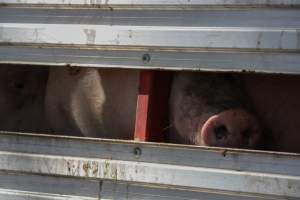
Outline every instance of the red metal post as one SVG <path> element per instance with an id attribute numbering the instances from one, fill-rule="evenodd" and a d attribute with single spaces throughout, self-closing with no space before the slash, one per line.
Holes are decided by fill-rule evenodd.
<path id="1" fill-rule="evenodd" d="M 165 128 L 169 125 L 167 124 L 168 110 L 168 102 L 170 79 L 171 76 L 169 72 L 157 71 L 140 71 L 139 88 L 139 92 L 137 100 L 136 120 L 134 138 L 135 136 L 135 140 L 144 141 L 163 141 L 165 137 L 164 133 L 166 130 Z"/>
<path id="2" fill-rule="evenodd" d="M 135 128 L 134 139 L 137 140 L 141 141 L 145 141 L 149 140 L 149 131 L 150 125 L 149 120 L 149 110 L 150 98 L 152 90 L 153 75 L 153 71 L 142 71 L 140 72 L 139 83 L 139 88 L 137 101 L 136 116 Z"/>

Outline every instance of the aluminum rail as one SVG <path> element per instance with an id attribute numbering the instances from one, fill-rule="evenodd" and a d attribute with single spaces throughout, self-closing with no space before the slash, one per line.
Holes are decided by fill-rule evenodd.
<path id="1" fill-rule="evenodd" d="M 191 1 L 163 0 L 126 0 L 92 1 L 74 0 L 64 1 L 60 0 L 52 1 L 33 0 L 19 1 L 0 0 L 0 63 L 36 64 L 55 65 L 63 66 L 67 65 L 101 67 L 151 69 L 186 70 L 231 71 L 251 71 L 277 73 L 300 73 L 300 1 L 296 0 L 198 0 Z"/>
<path id="2" fill-rule="evenodd" d="M 227 200 L 238 199 L 300 199 L 300 154 L 293 154 L 239 150 L 214 148 L 203 148 L 199 147 L 111 140 L 27 134 L 1 133 L 0 142 L 0 199 L 23 199 L 27 197 L 31 199 L 204 199 L 223 199 Z"/>
<path id="3" fill-rule="evenodd" d="M 224 6 L 224 5 L 228 6 L 235 5 L 233 6 L 239 5 L 243 5 L 250 6 L 248 5 L 275 6 L 300 6 L 300 0 L 191 0 L 151 0 L 54 0 L 50 1 L 46 0 L 1 0 L 1 3 L 14 4 L 48 4 L 52 5 L 56 4 L 61 5 L 206 5 L 204 6 L 211 5 Z"/>

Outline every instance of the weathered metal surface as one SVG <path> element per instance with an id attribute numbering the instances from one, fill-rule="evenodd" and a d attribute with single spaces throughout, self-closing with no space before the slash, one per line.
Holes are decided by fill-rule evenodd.
<path id="1" fill-rule="evenodd" d="M 128 183 L 115 181 L 82 179 L 67 177 L 62 177 L 46 176 L 27 174 L 9 174 L 9 175 L 0 173 L 1 183 L 0 196 L 1 200 L 22 200 L 26 199 L 35 200 L 97 200 L 119 200 L 123 199 L 138 200 L 164 200 L 168 199 L 173 200 L 199 200 L 203 199 L 210 200 L 231 200 L 235 199 L 248 200 L 254 200 L 258 199 L 269 200 L 280 199 L 273 196 L 261 196 L 248 194 L 243 196 L 237 195 L 233 193 L 223 192 L 214 192 L 207 190 L 201 190 L 197 189 L 189 190 L 186 188 L 163 186 L 144 185 L 139 183 Z"/>
<path id="2" fill-rule="evenodd" d="M 63 65 L 67 64 L 100 67 L 114 67 L 150 69 L 200 70 L 239 71 L 246 70 L 264 72 L 293 73 L 299 73 L 300 47 L 300 1 L 286 1 L 280 0 L 258 1 L 242 0 L 234 1 L 216 0 L 212 1 L 204 0 L 189 1 L 161 0 L 152 1 L 148 0 L 133 1 L 127 0 L 93 1 L 33 1 L 2 1 L 0 8 L 0 42 L 1 50 L 0 63 L 20 62 L 21 63 Z M 148 62 L 143 62 L 143 55 L 149 55 L 152 59 Z"/>
<path id="3" fill-rule="evenodd" d="M 300 0 L 192 0 L 194 1 L 188 0 L 182 0 L 178 1 L 174 0 L 54 0 L 50 1 L 46 0 L 1 0 L 2 3 L 23 4 L 60 4 L 95 5 L 130 5 L 134 4 L 143 5 L 274 5 L 285 6 L 285 5 L 289 6 L 300 5 Z"/>
<path id="4" fill-rule="evenodd" d="M 149 46 L 158 47 L 162 46 L 171 47 L 196 48 L 218 48 L 259 49 L 282 50 L 300 50 L 300 30 L 294 29 L 251 28 L 229 28 L 183 27 L 165 27 L 143 26 L 133 26 L 87 25 L 61 24 L 33 24 L 1 23 L 0 28 L 1 33 L 0 38 L 1 43 L 26 43 L 49 44 L 63 44 L 70 45 L 74 44 L 83 45 L 112 45 L 135 46 Z"/>
<path id="5" fill-rule="evenodd" d="M 80 179 L 59 177 L 49 176 L 45 176 L 29 174 L 15 173 L 8 173 L 1 171 L 0 174 L 0 196 L 1 200 L 20 200 L 29 199 L 27 200 L 52 199 L 62 200 L 71 199 L 78 200 L 80 199 L 85 200 L 98 199 L 99 196 L 100 182 L 96 180 Z"/>
<path id="6" fill-rule="evenodd" d="M 221 148 L 206 148 L 161 144 L 89 139 L 18 134 L 2 133 L 0 139 L 0 169 L 2 173 L 8 171 L 16 173 L 25 173 L 56 176 L 64 176 L 99 180 L 124 181 L 130 184 L 135 182 L 152 185 L 157 188 L 166 186 L 200 190 L 208 190 L 212 192 L 223 192 L 241 196 L 271 195 L 277 198 L 281 197 L 300 198 L 300 174 L 299 170 L 300 158 L 298 154 L 290 154 L 232 150 L 228 149 L 225 153 Z"/>
<path id="7" fill-rule="evenodd" d="M 190 70 L 204 70 L 208 71 L 212 70 L 227 71 L 255 71 L 273 73 L 290 73 L 299 74 L 300 70 L 299 65 L 300 61 L 300 57 L 298 53 L 254 52 L 249 53 L 234 51 L 233 52 L 227 51 L 210 52 L 204 51 L 187 51 L 183 50 L 179 52 L 173 49 L 168 49 L 165 51 L 156 51 L 145 48 L 133 48 L 129 50 L 117 50 L 116 47 L 112 47 L 113 50 L 108 50 L 105 48 L 99 48 L 96 50 L 81 47 L 75 48 L 64 48 L 56 47 L 50 48 L 46 47 L 18 46 L 0 46 L 0 63 L 4 63 L 44 65 L 72 66 L 93 67 L 128 68 L 151 69 Z M 150 63 L 143 63 L 143 55 L 148 53 L 151 57 Z"/>
<path id="8" fill-rule="evenodd" d="M 264 8 L 256 9 L 252 8 L 246 9 L 215 9 L 208 7 L 198 8 L 190 7 L 190 9 L 184 9 L 179 6 L 172 9 L 152 9 L 148 10 L 143 8 L 139 9 L 119 9 L 115 10 L 105 9 L 79 9 L 81 8 L 71 9 L 58 7 L 55 9 L 51 9 L 47 7 L 40 7 L 36 8 L 28 7 L 24 8 L 8 7 L 0 7 L 0 23 L 23 23 L 28 24 L 32 23 L 41 24 L 73 24 L 108 25 L 121 25 L 128 26 L 132 25 L 137 26 L 166 26 L 171 27 L 175 26 L 188 27 L 229 27 L 233 28 L 248 27 L 277 28 L 281 28 L 286 29 L 299 27 L 300 22 L 299 19 L 298 9 L 278 9 Z"/>

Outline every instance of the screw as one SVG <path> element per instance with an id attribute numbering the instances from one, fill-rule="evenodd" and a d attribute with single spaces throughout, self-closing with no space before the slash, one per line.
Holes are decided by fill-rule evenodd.
<path id="1" fill-rule="evenodd" d="M 148 54 L 144 54 L 142 57 L 142 60 L 144 64 L 146 64 L 150 62 L 151 58 L 152 57 Z"/>
<path id="2" fill-rule="evenodd" d="M 134 152 L 133 152 L 136 158 L 140 157 L 142 153 L 142 151 L 139 147 L 135 147 L 137 148 L 134 148 Z"/>

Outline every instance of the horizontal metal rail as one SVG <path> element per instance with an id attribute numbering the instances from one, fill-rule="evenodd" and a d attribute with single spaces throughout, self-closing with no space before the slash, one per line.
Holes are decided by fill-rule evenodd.
<path id="1" fill-rule="evenodd" d="M 149 184 L 133 183 L 104 180 L 94 180 L 83 178 L 80 179 L 76 178 L 55 176 L 51 176 L 27 174 L 1 174 L 0 175 L 1 180 L 0 182 L 1 186 L 0 193 L 1 200 L 22 200 L 26 199 L 35 200 L 97 200 L 119 200 L 123 199 L 138 200 L 168 200 L 199 200 L 203 199 L 210 200 L 231 200 L 235 199 L 250 200 L 268 200 L 283 199 L 272 196 L 263 196 L 247 194 L 245 195 L 237 195 L 226 192 L 215 192 L 203 189 L 204 190 L 194 189 L 190 190 L 186 188 L 181 188 L 161 185 L 159 186 L 154 186 Z"/>
<path id="2" fill-rule="evenodd" d="M 136 5 L 193 5 L 235 5 L 233 6 L 240 5 L 256 5 L 275 6 L 273 5 L 282 6 L 293 6 L 300 5 L 300 0 L 191 0 L 182 0 L 178 1 L 174 0 L 54 0 L 50 1 L 46 0 L 1 0 L 1 3 L 6 4 L 48 4 L 70 5 L 131 5 L 129 6 Z"/>
<path id="3" fill-rule="evenodd" d="M 37 64 L 66 65 L 74 65 L 102 67 L 152 69 L 187 70 L 234 71 L 251 71 L 277 73 L 299 73 L 300 51 L 300 2 L 296 0 L 290 1 L 277 0 L 263 1 L 254 1 L 242 0 L 238 1 L 204 0 L 189 1 L 161 0 L 152 1 L 147 0 L 133 1 L 126 0 L 94 1 L 58 1 L 0 1 L 0 63 Z M 93 5 L 106 5 L 96 7 Z"/>
<path id="4" fill-rule="evenodd" d="M 184 49 L 178 52 L 171 49 L 165 49 L 162 51 L 150 51 L 146 48 L 140 48 L 122 49 L 115 47 L 111 47 L 112 51 L 105 48 L 92 49 L 79 47 L 64 47 L 64 48 L 52 46 L 51 48 L 47 47 L 25 46 L 0 46 L 1 59 L 0 63 L 9 64 L 9 63 L 18 64 L 45 65 L 71 66 L 94 67 L 126 68 L 149 69 L 190 70 L 199 71 L 197 70 L 208 71 L 214 70 L 223 71 L 257 71 L 281 73 L 300 73 L 299 62 L 300 64 L 300 57 L 297 53 L 255 52 L 250 53 L 222 51 L 215 52 L 199 51 L 187 51 Z M 146 55 L 150 55 L 150 61 L 144 59 L 149 57 Z"/>
<path id="5" fill-rule="evenodd" d="M 101 181 L 116 182 L 115 187 L 123 182 L 127 184 L 145 184 L 152 188 L 162 188 L 179 189 L 186 192 L 190 191 L 209 193 L 227 194 L 242 199 L 249 199 L 265 195 L 270 198 L 278 198 L 285 197 L 300 198 L 300 174 L 299 170 L 300 158 L 298 154 L 291 154 L 228 149 L 212 148 L 206 148 L 187 146 L 108 140 L 82 138 L 60 137 L 26 134 L 1 133 L 0 142 L 0 174 L 8 178 L 0 178 L 0 188 L 13 189 L 20 186 L 13 184 L 19 181 L 12 181 L 5 187 L 9 176 L 18 179 L 23 173 L 27 176 L 51 176 L 48 181 L 57 177 L 66 177 L 66 181 L 73 178 L 84 178 L 86 182 L 98 180 L 97 185 L 98 190 Z"/>

